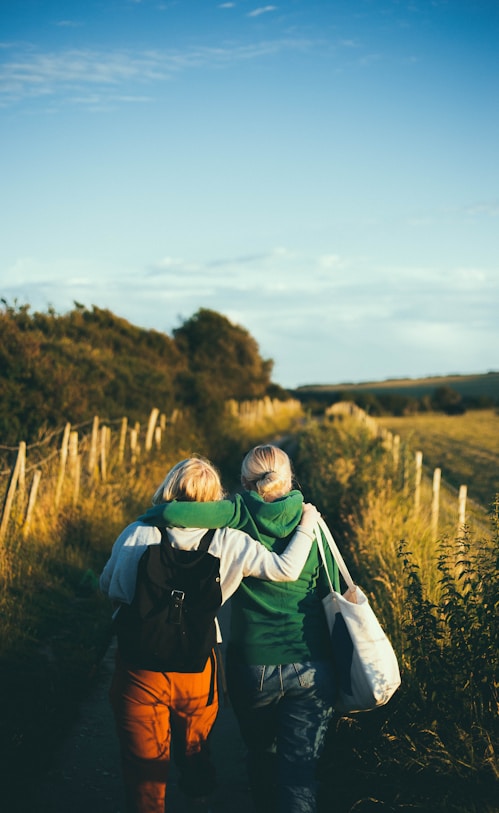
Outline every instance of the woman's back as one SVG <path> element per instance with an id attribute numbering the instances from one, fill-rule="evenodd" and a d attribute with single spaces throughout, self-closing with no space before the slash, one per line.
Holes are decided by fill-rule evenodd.
<path id="1" fill-rule="evenodd" d="M 230 643 L 248 663 L 259 664 L 287 663 L 321 659 L 329 656 L 328 635 L 318 589 L 320 574 L 318 551 L 314 544 L 299 578 L 293 582 L 279 584 L 249 577 L 245 579 L 232 599 Z M 302 497 L 300 492 L 294 491 L 272 502 L 265 502 L 258 493 L 251 491 L 240 495 L 242 504 L 240 512 L 241 524 L 250 535 L 257 534 L 260 541 L 271 551 L 279 553 L 284 549 L 300 518 Z"/>

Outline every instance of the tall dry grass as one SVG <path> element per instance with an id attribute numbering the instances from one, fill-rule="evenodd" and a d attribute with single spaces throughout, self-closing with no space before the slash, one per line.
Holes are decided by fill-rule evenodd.
<path id="1" fill-rule="evenodd" d="M 499 773 L 497 756 L 498 712 L 498 594 L 499 526 L 498 507 L 489 519 L 488 534 L 469 526 L 457 531 L 455 517 L 449 525 L 442 522 L 438 539 L 434 539 L 426 510 L 415 511 L 414 494 L 402 487 L 393 469 L 393 459 L 381 439 L 351 421 L 337 424 L 310 425 L 302 432 L 297 460 L 298 475 L 308 497 L 326 514 L 355 578 L 367 592 L 399 655 L 403 686 L 385 710 L 357 719 L 339 721 L 337 732 L 351 751 L 350 762 L 334 744 L 330 745 L 331 771 L 338 759 L 346 772 L 356 772 L 359 790 L 363 778 L 382 785 L 380 800 L 413 809 L 452 810 L 469 813 L 497 812 L 492 800 Z M 437 788 L 441 798 L 436 805 L 433 793 Z M 389 789 L 390 776 L 394 790 Z"/>

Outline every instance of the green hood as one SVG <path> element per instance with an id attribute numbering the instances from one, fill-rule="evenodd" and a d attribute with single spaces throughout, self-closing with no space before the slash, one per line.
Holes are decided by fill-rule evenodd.
<path id="1" fill-rule="evenodd" d="M 246 514 L 246 521 L 242 529 L 256 537 L 263 541 L 288 538 L 294 531 L 301 519 L 303 504 L 303 495 L 295 489 L 285 496 L 270 502 L 264 501 L 262 497 L 255 492 L 244 492 L 238 496 L 243 504 L 246 511 L 241 510 L 241 514 Z"/>

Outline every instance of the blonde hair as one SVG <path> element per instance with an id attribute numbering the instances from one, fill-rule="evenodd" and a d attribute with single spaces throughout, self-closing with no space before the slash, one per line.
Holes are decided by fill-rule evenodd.
<path id="1" fill-rule="evenodd" d="M 217 469 L 206 459 L 199 457 L 192 457 L 179 462 L 169 471 L 164 480 L 153 496 L 152 503 L 156 505 L 173 500 L 202 502 L 222 500 L 223 496 L 223 490 Z"/>
<path id="2" fill-rule="evenodd" d="M 270 502 L 283 496 L 291 490 L 293 477 L 291 462 L 287 454 L 278 447 L 270 445 L 261 445 L 255 447 L 247 453 L 242 463 L 241 470 L 241 481 L 244 488 L 256 491 L 266 502 Z"/>

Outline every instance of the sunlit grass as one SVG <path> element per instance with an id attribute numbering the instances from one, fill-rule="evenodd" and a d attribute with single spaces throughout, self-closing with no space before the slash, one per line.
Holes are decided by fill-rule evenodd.
<path id="1" fill-rule="evenodd" d="M 413 481 L 406 490 L 393 474 L 393 460 L 381 441 L 360 426 L 342 424 L 307 427 L 301 435 L 297 469 L 310 499 L 315 502 L 337 531 L 338 542 L 357 582 L 365 589 L 399 656 L 403 686 L 373 726 L 361 715 L 346 728 L 340 721 L 337 734 L 352 754 L 350 759 L 330 746 L 331 771 L 339 759 L 345 761 L 344 771 L 357 773 L 360 793 L 364 778 L 369 786 L 369 771 L 385 777 L 384 800 L 390 798 L 389 786 L 399 787 L 399 797 L 412 809 L 441 809 L 470 813 L 492 812 L 491 789 L 499 774 L 498 756 L 494 749 L 498 731 L 498 641 L 497 624 L 499 533 L 498 506 L 490 519 L 482 509 L 477 527 L 458 528 L 455 495 L 444 490 L 437 535 L 431 525 L 431 480 L 423 480 L 418 511 L 414 500 Z M 439 803 L 432 802 L 432 787 L 439 787 Z M 419 787 L 412 787 L 409 778 L 419 776 Z M 352 445 L 362 452 L 352 453 Z"/>
<path id="2" fill-rule="evenodd" d="M 377 418 L 377 423 L 395 433 L 414 450 L 420 449 L 423 453 L 424 464 L 433 469 L 439 466 L 442 470 L 442 477 L 458 489 L 460 485 L 467 485 L 469 496 L 487 508 L 493 503 L 496 493 L 499 493 L 499 413 L 494 410 L 479 410 L 451 416 L 438 413 L 423 413 L 401 417 L 385 417 Z"/>
<path id="3" fill-rule="evenodd" d="M 418 511 L 415 505 L 412 470 L 405 489 L 399 472 L 395 472 L 391 455 L 380 440 L 355 423 L 346 421 L 334 426 L 311 424 L 301 434 L 296 462 L 299 483 L 329 521 L 357 582 L 366 590 L 399 655 L 403 680 L 401 689 L 384 711 L 340 723 L 340 748 L 330 773 L 345 770 L 349 787 L 360 793 L 364 779 L 368 793 L 378 783 L 380 800 L 409 800 L 407 809 L 432 810 L 427 775 L 438 784 L 439 799 L 445 799 L 446 810 L 462 813 L 495 813 L 486 793 L 474 802 L 467 783 L 479 785 L 497 777 L 497 718 L 490 713 L 497 700 L 497 652 L 494 614 L 497 609 L 497 527 L 493 531 L 483 509 L 467 529 L 458 529 L 456 493 L 443 487 L 437 535 L 431 527 L 431 471 L 423 477 Z M 83 488 L 77 507 L 72 505 L 70 486 L 56 512 L 50 485 L 58 472 L 44 472 L 44 483 L 28 535 L 23 533 L 20 510 L 0 551 L 0 613 L 0 658 L 5 674 L 36 675 L 29 685 L 37 687 L 27 696 L 19 680 L 19 694 L 23 696 L 24 718 L 16 717 L 12 691 L 3 692 L 0 708 L 3 724 L 0 758 L 12 762 L 17 751 L 34 753 L 50 739 L 55 741 L 67 716 L 68 696 L 88 684 L 110 635 L 109 606 L 96 589 L 96 579 L 119 531 L 147 507 L 159 482 L 172 464 L 194 452 L 204 453 L 203 442 L 190 426 L 179 427 L 164 450 L 123 469 L 111 462 L 108 482 L 95 481 L 91 488 Z M 240 452 L 267 434 L 259 424 L 246 433 L 232 425 L 226 437 L 213 440 L 222 460 Z M 294 421 L 268 425 L 269 431 L 287 432 L 295 428 Z M 467 796 L 458 799 L 457 782 L 464 782 Z M 428 462 L 426 444 L 415 442 L 411 453 L 420 446 Z M 333 786 L 331 808 L 339 792 Z M 448 424 L 455 432 L 460 422 Z"/>

